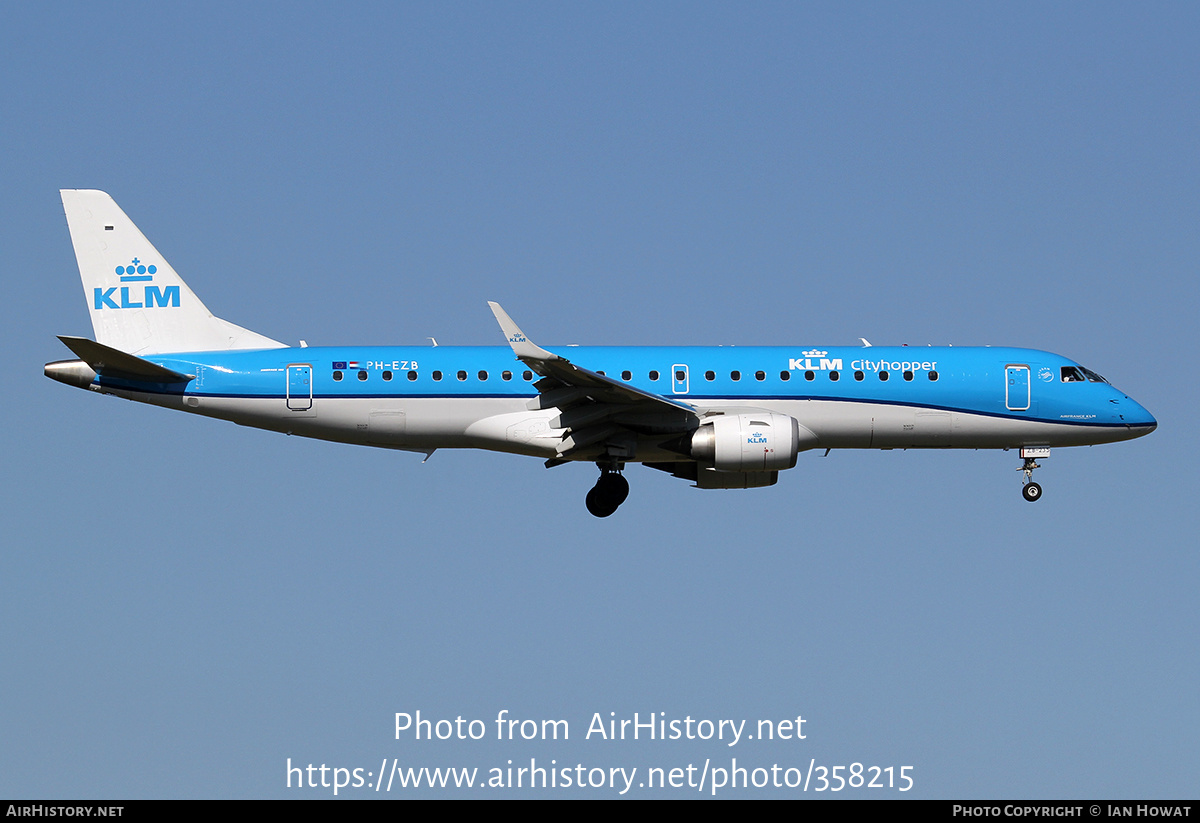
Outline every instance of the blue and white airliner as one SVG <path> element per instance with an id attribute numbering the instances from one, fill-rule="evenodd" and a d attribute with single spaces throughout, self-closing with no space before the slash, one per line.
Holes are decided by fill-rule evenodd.
<path id="1" fill-rule="evenodd" d="M 504 346 L 291 347 L 214 316 L 106 192 L 64 189 L 61 194 L 96 339 L 62 336 L 61 341 L 80 359 L 47 363 L 46 376 L 88 390 L 298 436 L 429 454 L 440 448 L 477 448 L 540 457 L 548 468 L 571 462 L 594 463 L 601 474 L 585 500 L 589 512 L 602 518 L 612 514 L 629 495 L 624 467 L 638 462 L 710 490 L 772 486 L 803 450 L 949 448 L 1021 450 L 1025 500 L 1037 501 L 1042 491 L 1031 475 L 1052 448 L 1124 441 L 1148 434 L 1158 425 L 1151 413 L 1095 372 L 1057 354 L 1021 348 L 955 347 L 835 347 L 540 347 L 531 341 L 498 303 L 488 303 L 508 344 Z"/>

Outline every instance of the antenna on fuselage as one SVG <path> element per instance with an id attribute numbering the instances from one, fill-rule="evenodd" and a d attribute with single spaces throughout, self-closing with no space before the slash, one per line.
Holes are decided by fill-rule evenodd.
<path id="1" fill-rule="evenodd" d="M 437 347 L 439 345 L 434 337 L 427 337 L 427 339 L 431 340 L 433 345 L 433 347 Z"/>
<path id="2" fill-rule="evenodd" d="M 872 347 L 872 344 L 868 343 L 870 342 L 865 339 L 866 338 L 860 337 L 860 339 L 865 347 Z"/>

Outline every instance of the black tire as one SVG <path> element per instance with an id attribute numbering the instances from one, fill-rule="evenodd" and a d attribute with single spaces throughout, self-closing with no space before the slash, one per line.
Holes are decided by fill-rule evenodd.
<path id="1" fill-rule="evenodd" d="M 627 479 L 620 474 L 610 472 L 602 475 L 597 485 L 612 502 L 614 507 L 618 507 L 627 499 L 630 489 Z"/>
<path id="2" fill-rule="evenodd" d="M 1025 485 L 1022 490 L 1022 494 L 1025 500 L 1031 502 L 1035 502 L 1041 498 L 1042 494 L 1042 488 L 1037 482 L 1030 482 Z"/>
<path id="3" fill-rule="evenodd" d="M 614 513 L 629 495 L 629 485 L 627 480 L 620 474 L 613 472 L 606 472 L 601 475 L 596 484 L 587 494 L 585 502 L 589 512 L 597 517 L 607 517 Z"/>
<path id="4" fill-rule="evenodd" d="M 586 494 L 585 503 L 588 510 L 593 516 L 602 518 L 610 516 L 616 511 L 617 505 L 613 504 L 611 498 L 604 491 L 599 483 Z"/>

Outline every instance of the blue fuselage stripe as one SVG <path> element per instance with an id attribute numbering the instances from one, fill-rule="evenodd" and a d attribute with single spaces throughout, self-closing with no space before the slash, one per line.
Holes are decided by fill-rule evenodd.
<path id="1" fill-rule="evenodd" d="M 842 402 L 901 406 L 1009 419 L 1091 426 L 1141 425 L 1154 418 L 1107 382 L 1064 382 L 1062 368 L 1079 364 L 1052 353 L 1027 349 L 960 347 L 882 347 L 862 348 L 756 347 L 550 347 L 578 365 L 672 400 L 706 407 L 724 402 Z M 525 381 L 526 366 L 506 347 L 442 347 L 337 347 L 218 352 L 151 356 L 147 359 L 171 369 L 198 376 L 187 385 L 137 385 L 105 380 L 105 384 L 148 392 L 203 397 L 282 399 L 310 380 L 313 399 L 528 399 L 536 395 L 537 374 Z"/>

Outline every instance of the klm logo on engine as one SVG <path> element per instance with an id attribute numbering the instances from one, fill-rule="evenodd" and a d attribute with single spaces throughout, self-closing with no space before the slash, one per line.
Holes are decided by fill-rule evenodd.
<path id="1" fill-rule="evenodd" d="M 827 351 L 814 349 L 801 352 L 803 357 L 799 359 L 789 358 L 789 370 L 839 370 L 843 368 L 841 358 L 830 359 L 826 357 Z"/>
<path id="2" fill-rule="evenodd" d="M 753 432 L 747 439 L 747 444 L 768 444 L 768 438 L 760 432 Z"/>
<path id="3" fill-rule="evenodd" d="M 124 285 L 105 289 L 100 287 L 94 288 L 94 310 L 166 307 L 178 308 L 180 304 L 180 286 L 176 285 L 161 288 L 151 284 L 158 268 L 154 265 L 147 265 L 135 257 L 128 266 L 116 266 L 115 272 L 121 283 L 147 282 L 142 287 Z"/>

